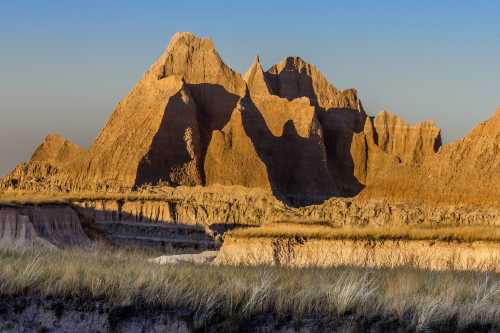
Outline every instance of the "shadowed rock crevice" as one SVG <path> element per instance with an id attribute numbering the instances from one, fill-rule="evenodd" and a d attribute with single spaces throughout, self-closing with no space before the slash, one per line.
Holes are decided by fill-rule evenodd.
<path id="1" fill-rule="evenodd" d="M 197 120 L 200 125 L 200 159 L 203 172 L 203 184 L 206 184 L 206 177 L 203 165 L 204 165 L 209 144 L 210 144 L 214 131 L 222 130 L 224 126 L 228 123 L 232 113 L 240 97 L 226 90 L 224 86 L 213 84 L 204 83 L 202 84 L 189 84 L 187 85 L 192 95 L 194 100 L 198 106 L 197 115 Z"/>
<path id="2" fill-rule="evenodd" d="M 202 149 L 200 135 L 197 107 L 187 88 L 183 87 L 180 91 L 170 98 L 164 112 L 163 118 L 157 132 L 153 138 L 149 150 L 141 160 L 138 166 L 135 186 L 140 186 L 146 184 L 156 184 L 162 182 L 173 186 L 184 185 L 193 186 L 202 184 L 201 154 Z"/>
<path id="3" fill-rule="evenodd" d="M 266 80 L 271 88 L 272 93 L 281 97 L 291 100 L 306 96 L 315 107 L 316 115 L 322 127 L 330 177 L 335 180 L 337 195 L 342 196 L 355 196 L 363 189 L 366 176 L 368 153 L 363 131 L 366 118 L 363 108 L 354 89 L 340 91 L 328 82 L 315 66 L 308 64 L 298 57 L 288 57 L 278 64 L 272 66 L 265 74 Z"/>
<path id="4" fill-rule="evenodd" d="M 291 100 L 300 97 L 307 97 L 316 104 L 319 97 L 315 93 L 311 76 L 308 72 L 307 64 L 301 59 L 297 57 L 288 57 L 279 64 L 273 66 L 265 73 L 265 77 L 272 94 Z"/>
<path id="5" fill-rule="evenodd" d="M 157 184 L 161 181 L 173 186 L 184 185 L 192 186 L 206 184 L 204 165 L 208 147 L 211 140 L 213 131 L 220 130 L 226 125 L 238 100 L 239 96 L 230 93 L 221 86 L 213 84 L 185 84 L 182 90 L 169 99 L 161 125 L 151 144 L 151 148 L 141 161 L 138 168 L 136 186 L 147 184 Z"/>
<path id="6" fill-rule="evenodd" d="M 366 114 L 357 110 L 343 109 L 333 109 L 325 111 L 323 110 L 317 113 L 319 120 L 322 125 L 325 139 L 324 140 L 328 158 L 328 167 L 333 179 L 336 180 L 339 190 L 341 196 L 354 196 L 360 192 L 364 187 L 362 182 L 366 176 L 366 166 L 368 158 L 368 149 L 366 143 L 365 136 L 363 132 L 366 120 Z M 361 169 L 357 174 L 356 168 Z"/>
<path id="7" fill-rule="evenodd" d="M 241 102 L 243 109 L 242 113 L 243 125 L 247 134 L 253 141 L 260 159 L 265 163 L 269 176 L 273 192 L 277 197 L 284 198 L 291 204 L 319 203 L 336 194 L 335 184 L 327 169 L 324 149 L 321 138 L 317 137 L 305 138 L 299 135 L 296 128 L 290 119 L 285 123 L 282 136 L 274 136 L 267 126 L 264 118 L 255 105 L 250 96 L 246 95 Z"/>

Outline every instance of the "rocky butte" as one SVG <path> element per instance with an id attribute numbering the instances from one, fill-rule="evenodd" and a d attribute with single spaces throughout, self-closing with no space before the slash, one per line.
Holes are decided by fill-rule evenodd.
<path id="1" fill-rule="evenodd" d="M 284 202 L 302 205 L 320 202 L 332 197 L 356 197 L 362 199 L 383 199 L 405 202 L 483 205 L 495 205 L 500 199 L 500 111 L 460 141 L 442 146 L 440 130 L 431 121 L 412 125 L 386 111 L 373 116 L 366 113 L 355 89 L 339 90 L 328 81 L 315 66 L 298 57 L 288 57 L 264 71 L 258 56 L 243 76 L 228 67 L 221 58 L 210 39 L 198 37 L 191 33 L 176 33 L 164 53 L 150 67 L 125 98 L 119 102 L 108 121 L 89 149 L 83 149 L 56 135 L 49 135 L 34 153 L 31 161 L 21 164 L 0 181 L 2 190 L 57 191 L 129 191 L 147 185 L 186 186 L 237 185 L 269 191 Z"/>

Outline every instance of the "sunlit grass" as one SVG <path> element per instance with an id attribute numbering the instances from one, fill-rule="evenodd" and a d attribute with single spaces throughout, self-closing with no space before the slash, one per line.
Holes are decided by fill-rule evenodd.
<path id="1" fill-rule="evenodd" d="M 436 226 L 432 227 L 428 226 L 424 227 L 412 226 L 393 226 L 375 227 L 377 226 L 336 227 L 313 224 L 283 223 L 278 223 L 270 224 L 255 228 L 236 229 L 229 234 L 236 238 L 302 238 L 307 239 L 330 240 L 346 239 L 351 240 L 424 240 L 468 242 L 477 241 L 489 241 L 496 242 L 500 241 L 500 227 L 490 226 L 470 226 L 440 227 Z"/>
<path id="2" fill-rule="evenodd" d="M 303 269 L 290 269 L 279 267 L 240 267 L 201 265 L 160 266 L 148 263 L 144 254 L 140 253 L 96 249 L 89 251 L 76 250 L 43 252 L 28 252 L 0 251 L 0 295 L 16 295 L 36 292 L 44 296 L 69 296 L 89 298 L 103 298 L 115 304 L 139 304 L 191 309 L 200 327 L 216 315 L 228 318 L 248 318 L 263 313 L 272 313 L 278 316 L 292 315 L 296 319 L 308 314 L 315 314 L 336 317 L 348 314 L 368 318 L 385 317 L 399 320 L 414 328 L 424 328 L 445 324 L 454 319 L 461 328 L 471 324 L 487 324 L 500 325 L 500 276 L 495 274 L 459 272 L 430 272 L 407 269 L 381 269 L 375 270 L 346 268 L 324 269 L 313 268 Z"/>

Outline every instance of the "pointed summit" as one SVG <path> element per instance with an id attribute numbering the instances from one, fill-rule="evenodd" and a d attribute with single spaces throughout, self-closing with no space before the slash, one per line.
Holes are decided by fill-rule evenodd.
<path id="1" fill-rule="evenodd" d="M 247 70 L 243 76 L 244 80 L 248 83 L 248 82 L 255 73 L 255 71 L 260 69 L 263 73 L 263 69 L 262 66 L 260 62 L 260 58 L 258 54 L 257 54 L 254 59 L 251 65 L 248 70 Z"/>
<path id="2" fill-rule="evenodd" d="M 496 139 L 500 142 L 500 108 L 497 108 L 495 114 L 490 118 L 486 121 L 482 122 L 475 127 L 467 137 L 477 138 L 478 137 L 487 137 L 491 138 Z"/>
<path id="3" fill-rule="evenodd" d="M 157 76 L 159 80 L 169 76 L 174 75 L 183 77 L 187 84 L 211 84 L 223 87 L 229 92 L 240 96 L 244 95 L 246 87 L 243 80 L 239 74 L 234 71 L 225 64 L 216 50 L 214 44 L 211 39 L 198 37 L 192 33 L 186 32 L 176 33 L 171 40 L 164 54 L 160 57 Z"/>
<path id="4" fill-rule="evenodd" d="M 259 56 L 257 54 L 252 64 L 243 77 L 246 82 L 251 94 L 254 95 L 269 95 L 270 91 L 268 85 L 265 78 L 264 71 L 260 62 Z"/>
<path id="5" fill-rule="evenodd" d="M 50 162 L 54 164 L 64 163 L 76 158 L 82 154 L 85 151 L 77 145 L 71 142 L 60 135 L 53 133 L 49 133 L 46 137 L 42 143 L 38 147 L 35 151 L 32 156 L 32 161 L 46 162 Z"/>

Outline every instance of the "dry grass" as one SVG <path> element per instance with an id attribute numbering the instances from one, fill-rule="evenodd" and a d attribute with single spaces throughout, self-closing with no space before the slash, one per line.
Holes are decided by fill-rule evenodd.
<path id="1" fill-rule="evenodd" d="M 69 204 L 76 201 L 95 200 L 123 200 L 128 201 L 151 200 L 159 200 L 172 199 L 163 194 L 158 194 L 134 192 L 117 193 L 95 192 L 62 193 L 50 193 L 36 192 L 38 193 L 15 191 L 17 192 L 12 192 L 0 193 L 0 205 L 22 205 L 31 204 L 35 205 L 52 204 Z"/>
<path id="2" fill-rule="evenodd" d="M 125 189 L 118 192 L 100 192 L 90 191 L 68 192 L 37 192 L 17 190 L 0 191 L 0 204 L 22 205 L 23 204 L 55 204 L 70 203 L 75 201 L 112 200 L 137 201 L 167 201 L 183 200 L 195 197 L 209 196 L 213 194 L 217 195 L 218 200 L 223 200 L 226 195 L 230 199 L 247 197 L 258 198 L 266 198 L 272 196 L 263 190 L 257 189 L 251 189 L 240 186 L 231 186 L 213 185 L 209 187 L 200 186 L 158 187 L 148 187 L 132 190 Z"/>
<path id="3" fill-rule="evenodd" d="M 238 238 L 296 238 L 326 240 L 337 240 L 341 239 L 354 240 L 373 240 L 377 241 L 386 240 L 424 240 L 468 242 L 477 241 L 487 241 L 496 242 L 500 241 L 500 227 L 490 226 L 472 226 L 438 227 L 397 226 L 383 227 L 368 226 L 362 227 L 336 227 L 321 225 L 312 225 L 292 223 L 274 223 L 255 228 L 236 229 L 229 234 L 233 237 Z"/>
<path id="4" fill-rule="evenodd" d="M 230 318 L 249 318 L 262 313 L 271 313 L 281 316 L 291 315 L 296 319 L 308 314 L 314 314 L 335 318 L 348 314 L 368 318 L 382 317 L 400 321 L 414 329 L 445 326 L 452 322 L 465 331 L 470 324 L 500 325 L 500 276 L 493 274 L 447 272 L 443 273 L 419 271 L 407 269 L 387 270 L 374 270 L 341 268 L 331 269 L 289 269 L 273 267 L 231 267 L 182 265 L 178 266 L 148 264 L 141 253 L 112 252 L 96 249 L 91 251 L 74 250 L 41 253 L 29 252 L 0 251 L 0 295 L 36 292 L 44 296 L 72 296 L 94 298 L 104 298 L 115 304 L 141 304 L 192 309 L 197 327 L 209 323 L 216 316 Z"/>

